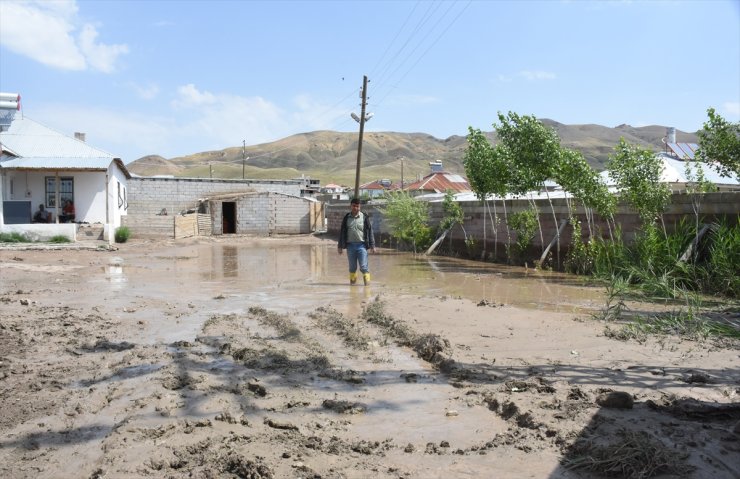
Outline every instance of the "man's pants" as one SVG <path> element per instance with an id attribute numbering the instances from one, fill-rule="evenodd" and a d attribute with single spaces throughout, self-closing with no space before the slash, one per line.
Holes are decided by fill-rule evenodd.
<path id="1" fill-rule="evenodd" d="M 355 273 L 357 269 L 357 263 L 359 262 L 360 269 L 363 274 L 368 272 L 368 253 L 363 242 L 359 242 L 347 244 L 347 255 L 349 263 L 349 273 Z"/>

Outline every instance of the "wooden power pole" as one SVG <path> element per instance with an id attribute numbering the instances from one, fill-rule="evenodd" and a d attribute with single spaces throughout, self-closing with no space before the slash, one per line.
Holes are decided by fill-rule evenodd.
<path id="1" fill-rule="evenodd" d="M 359 136 L 357 158 L 354 197 L 359 199 L 359 186 L 360 178 L 361 156 L 363 139 L 364 127 L 366 112 L 367 88 L 368 80 L 366 74 L 363 78 L 362 97 L 362 101 L 361 108 Z"/>

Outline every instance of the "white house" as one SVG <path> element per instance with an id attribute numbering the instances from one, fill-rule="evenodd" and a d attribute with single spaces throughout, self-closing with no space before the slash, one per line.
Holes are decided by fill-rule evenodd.
<path id="1" fill-rule="evenodd" d="M 66 200 L 72 200 L 75 210 L 74 223 L 101 224 L 104 228 L 104 236 L 110 240 L 112 233 L 121 223 L 121 217 L 127 214 L 127 181 L 131 176 L 122 161 L 109 153 L 89 145 L 84 140 L 84 134 L 76 133 L 74 139 L 17 114 L 8 127 L 0 133 L 0 231 L 25 229 L 45 237 L 43 228 L 49 229 L 48 234 L 68 234 L 66 225 L 60 225 L 60 215 Z M 40 204 L 51 213 L 51 225 L 31 225 L 33 216 Z"/>

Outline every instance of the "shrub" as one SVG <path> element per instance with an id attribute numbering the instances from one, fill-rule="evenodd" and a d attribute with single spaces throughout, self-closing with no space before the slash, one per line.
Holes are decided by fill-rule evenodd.
<path id="1" fill-rule="evenodd" d="M 115 232 L 114 238 L 117 243 L 125 243 L 129 238 L 131 234 L 129 228 L 125 226 L 120 226 L 122 227 L 117 228 Z"/>

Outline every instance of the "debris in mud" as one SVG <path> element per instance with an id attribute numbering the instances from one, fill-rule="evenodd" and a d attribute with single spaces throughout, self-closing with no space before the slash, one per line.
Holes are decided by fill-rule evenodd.
<path id="1" fill-rule="evenodd" d="M 572 470 L 579 470 L 606 476 L 613 476 L 634 479 L 649 478 L 664 474 L 684 476 L 692 471 L 693 467 L 685 462 L 686 456 L 678 453 L 665 446 L 660 440 L 643 431 L 635 431 L 619 430 L 620 440 L 604 446 L 588 441 L 577 442 L 568 452 L 562 462 L 564 468 Z"/>
<path id="2" fill-rule="evenodd" d="M 341 370 L 333 369 L 323 371 L 318 375 L 321 377 L 328 378 L 333 380 L 346 382 L 350 384 L 363 384 L 365 381 L 365 379 L 360 372 L 351 369 Z"/>
<path id="3" fill-rule="evenodd" d="M 701 420 L 715 419 L 720 420 L 728 420 L 740 419 L 740 403 L 731 403 L 727 404 L 703 402 L 692 398 L 678 398 L 672 395 L 667 395 L 656 401 L 647 399 L 646 404 L 650 409 L 667 413 L 677 417 Z"/>
<path id="4" fill-rule="evenodd" d="M 214 419 L 217 421 L 225 422 L 231 424 L 240 424 L 245 426 L 249 425 L 248 421 L 243 415 L 238 419 L 233 416 L 230 412 L 226 411 L 217 415 Z"/>
<path id="5" fill-rule="evenodd" d="M 224 464 L 223 471 L 235 474 L 237 477 L 247 479 L 273 479 L 273 472 L 265 465 L 259 462 L 246 459 L 235 453 L 233 453 L 226 457 L 223 462 Z"/>
<path id="6" fill-rule="evenodd" d="M 135 348 L 135 344 L 125 341 L 118 343 L 114 343 L 107 340 L 98 340 L 94 345 L 81 348 L 82 349 L 93 352 L 106 351 L 113 351 L 118 352 Z"/>
<path id="7" fill-rule="evenodd" d="M 631 394 L 621 391 L 614 391 L 610 392 L 605 392 L 599 395 L 595 400 L 598 405 L 606 408 L 619 409 L 632 409 L 634 405 L 634 400 Z"/>
<path id="8" fill-rule="evenodd" d="M 683 378 L 683 381 L 689 384 L 707 384 L 712 382 L 712 379 L 707 375 L 703 373 L 693 373 L 688 376 Z"/>
<path id="9" fill-rule="evenodd" d="M 444 351 L 450 347 L 449 341 L 434 334 L 427 334 L 415 338 L 412 342 L 411 345 L 415 352 L 424 360 L 430 362 L 434 362 L 435 356 Z"/>
<path id="10" fill-rule="evenodd" d="M 259 384 L 254 382 L 251 382 L 247 384 L 247 389 L 252 392 L 257 396 L 261 397 L 265 397 L 267 395 L 267 391 L 265 387 Z"/>
<path id="11" fill-rule="evenodd" d="M 325 409 L 328 409 L 340 414 L 360 414 L 365 413 L 367 409 L 365 405 L 357 402 L 352 402 L 344 400 L 339 400 L 325 399 L 322 404 Z"/>
<path id="12" fill-rule="evenodd" d="M 276 421 L 269 418 L 264 418 L 264 424 L 268 426 L 276 429 L 287 430 L 293 430 L 298 431 L 299 429 L 298 427 L 290 423 L 286 422 Z"/>
<path id="13" fill-rule="evenodd" d="M 377 441 L 373 441 L 361 440 L 357 442 L 351 444 L 350 449 L 356 452 L 367 455 L 375 454 L 384 455 L 384 451 L 389 450 L 392 446 L 390 438 L 382 442 Z"/>
<path id="14" fill-rule="evenodd" d="M 191 342 L 184 340 L 180 340 L 172 343 L 171 344 L 172 347 L 185 348 L 190 348 L 194 346 Z"/>
<path id="15" fill-rule="evenodd" d="M 402 378 L 408 383 L 417 383 L 418 381 L 419 375 L 415 373 L 403 373 L 399 376 Z"/>
<path id="16" fill-rule="evenodd" d="M 505 305 L 502 303 L 498 303 L 498 304 L 492 301 L 489 301 L 485 299 L 483 299 L 477 303 L 477 306 L 480 307 L 486 306 L 491 307 L 502 307 Z"/>

